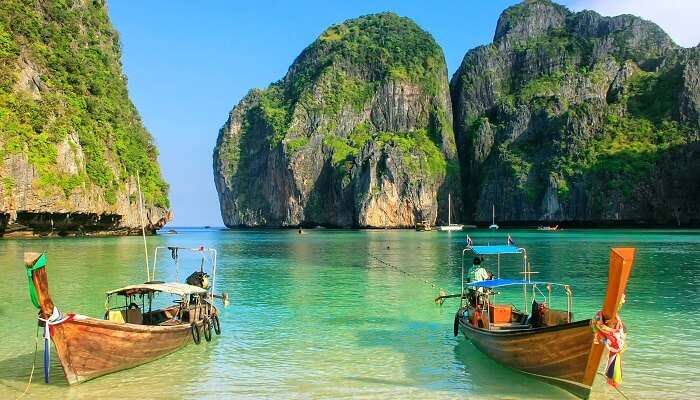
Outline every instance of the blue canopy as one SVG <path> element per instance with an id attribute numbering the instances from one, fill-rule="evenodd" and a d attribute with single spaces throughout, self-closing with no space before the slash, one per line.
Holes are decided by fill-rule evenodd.
<path id="1" fill-rule="evenodd" d="M 507 254 L 520 254 L 522 253 L 521 249 L 516 246 L 508 245 L 490 245 L 486 246 L 472 246 L 471 248 L 472 252 L 478 255 L 484 255 Z"/>
<path id="2" fill-rule="evenodd" d="M 533 284 L 545 284 L 545 282 L 527 281 L 523 280 L 501 279 L 494 279 L 492 280 L 487 280 L 467 283 L 466 285 L 469 286 L 488 288 L 494 288 L 498 287 L 518 285 Z"/>

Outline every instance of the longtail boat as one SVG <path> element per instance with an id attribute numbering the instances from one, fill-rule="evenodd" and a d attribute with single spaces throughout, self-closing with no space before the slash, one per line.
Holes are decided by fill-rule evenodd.
<path id="1" fill-rule="evenodd" d="M 535 377 L 548 383 L 558 386 L 583 399 L 588 399 L 606 345 L 610 352 L 606 373 L 609 383 L 616 386 L 621 379 L 621 353 L 624 349 L 624 328 L 617 314 L 619 308 L 624 300 L 624 293 L 634 259 L 635 248 L 611 248 L 607 290 L 602 310 L 594 319 L 573 321 L 571 286 L 563 284 L 531 280 L 532 272 L 526 250 L 512 245 L 502 246 L 479 246 L 467 247 L 462 253 L 462 287 L 460 307 L 455 316 L 454 327 L 455 336 L 461 331 L 479 350 L 502 365 Z M 474 255 L 474 270 L 482 267 L 481 262 L 485 256 L 496 256 L 497 274 L 490 279 L 472 282 L 465 273 L 465 254 Z M 522 279 L 504 279 L 500 277 L 500 256 L 508 254 L 521 255 L 523 260 Z M 504 290 L 509 287 L 522 288 L 523 310 L 510 303 L 499 303 L 498 299 L 506 297 L 495 290 Z M 562 288 L 567 295 L 566 310 L 550 309 L 552 290 Z"/>
<path id="2" fill-rule="evenodd" d="M 104 320 L 74 313 L 61 313 L 54 303 L 50 294 L 46 269 L 46 253 L 25 253 L 24 257 L 29 283 L 30 298 L 39 311 L 39 320 L 45 331 L 44 366 L 45 380 L 48 384 L 50 345 L 52 340 L 68 384 L 75 384 L 107 374 L 144 364 L 169 354 L 193 342 L 199 344 L 203 335 L 206 341 L 212 340 L 212 330 L 218 335 L 221 331 L 219 313 L 213 302 L 213 291 L 216 267 L 215 262 L 215 250 L 202 248 L 196 249 L 169 247 L 179 271 L 178 251 L 191 250 L 202 253 L 202 261 L 206 252 L 212 254 L 212 279 L 209 285 L 209 274 L 203 270 L 204 261 L 200 271 L 196 271 L 187 278 L 187 283 L 154 281 L 126 286 L 107 292 Z M 153 305 L 166 302 L 174 297 L 174 301 L 160 308 Z"/>

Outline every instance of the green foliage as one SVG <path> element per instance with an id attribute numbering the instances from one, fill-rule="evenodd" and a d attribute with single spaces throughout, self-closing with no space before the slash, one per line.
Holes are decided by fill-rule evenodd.
<path id="1" fill-rule="evenodd" d="M 26 154 L 39 173 L 38 185 L 47 188 L 52 185 L 68 194 L 87 180 L 104 189 L 108 201 L 115 203 L 117 190 L 132 176 L 140 172 L 142 189 L 146 202 L 159 206 L 168 207 L 167 185 L 162 179 L 157 161 L 157 151 L 128 96 L 126 85 L 122 78 L 119 41 L 110 24 L 102 1 L 93 1 L 79 4 L 72 0 L 49 1 L 27 0 L 3 0 L 0 5 L 0 142 L 5 152 Z M 86 176 L 61 177 L 55 174 L 56 146 L 63 141 L 70 132 L 76 132 L 85 155 Z M 12 91 L 19 68 L 19 48 L 36 67 L 46 88 L 38 98 Z"/>
<path id="2" fill-rule="evenodd" d="M 350 142 L 353 143 L 353 146 L 359 149 L 364 148 L 365 144 L 374 138 L 373 134 L 371 132 L 372 127 L 370 122 L 364 122 L 355 126 L 352 130 L 349 136 Z"/>
<path id="3" fill-rule="evenodd" d="M 372 97 L 376 88 L 376 84 L 362 81 L 358 79 L 352 78 L 342 71 L 334 68 L 329 68 L 323 73 L 324 77 L 321 83 L 322 87 L 321 92 L 323 93 L 321 110 L 324 114 L 331 117 L 337 116 L 345 105 L 350 105 L 355 112 L 360 112 L 364 109 L 365 105 Z"/>
<path id="4" fill-rule="evenodd" d="M 5 193 L 6 194 L 10 193 L 15 186 L 14 178 L 10 177 L 3 177 L 2 180 L 3 189 Z"/>
<path id="5" fill-rule="evenodd" d="M 552 171 L 550 174 L 550 178 L 555 184 L 557 188 L 557 192 L 559 197 L 563 199 L 569 199 L 570 195 L 570 189 L 569 184 L 566 178 L 562 177 L 559 173 Z"/>
<path id="6" fill-rule="evenodd" d="M 657 124 L 646 118 L 634 117 L 619 117 L 615 115 L 609 115 L 605 127 L 605 135 L 586 147 L 583 157 L 579 159 L 563 158 L 556 166 L 565 176 L 573 177 L 591 173 L 612 187 L 619 187 L 625 195 L 629 195 L 638 183 L 648 178 L 661 154 L 673 147 L 687 142 L 691 130 L 675 121 L 666 119 Z"/>
<path id="7" fill-rule="evenodd" d="M 273 133 L 273 138 L 271 142 L 272 146 L 275 146 L 281 142 L 285 135 L 291 119 L 291 106 L 287 99 L 285 99 L 283 91 L 279 84 L 273 84 L 266 90 L 262 92 L 259 106 L 266 120 L 272 129 Z"/>
<path id="8" fill-rule="evenodd" d="M 572 33 L 563 28 L 551 29 L 545 34 L 531 37 L 526 41 L 520 42 L 513 44 L 514 51 L 522 55 L 526 53 L 537 54 L 537 58 L 544 58 L 563 61 L 562 65 L 563 69 L 571 68 L 583 61 L 590 59 L 594 48 L 594 40 L 583 36 Z"/>
<path id="9" fill-rule="evenodd" d="M 562 82 L 564 77 L 564 73 L 554 73 L 556 74 L 546 75 L 539 78 L 530 80 L 519 90 L 519 101 L 526 103 L 537 97 L 547 97 L 556 95 L 561 87 Z"/>
<path id="10" fill-rule="evenodd" d="M 10 32 L 6 30 L 4 24 L 0 22 L 0 59 L 10 58 L 19 55 L 18 49 L 14 43 Z"/>
<path id="11" fill-rule="evenodd" d="M 426 129 L 419 129 L 408 132 L 378 132 L 376 140 L 380 145 L 385 145 L 389 144 L 400 149 L 403 157 L 403 163 L 407 165 L 412 172 L 417 173 L 426 171 L 428 176 L 435 178 L 445 176 L 447 169 L 447 163 L 442 154 L 439 148 L 430 138 Z"/>
<path id="12" fill-rule="evenodd" d="M 296 132 L 290 139 L 286 139 L 294 115 L 301 113 L 323 117 L 317 130 L 324 133 L 323 144 L 331 151 L 331 163 L 347 176 L 355 159 L 368 142 L 375 141 L 379 146 L 390 145 L 399 147 L 406 162 L 417 170 L 423 168 L 433 176 L 445 175 L 446 164 L 439 147 L 444 133 L 451 135 L 452 127 L 445 110 L 435 105 L 431 111 L 430 132 L 426 129 L 399 133 L 379 132 L 368 122 L 358 124 L 346 137 L 337 132 L 337 119 L 343 111 L 362 113 L 374 96 L 379 85 L 389 80 L 408 82 L 420 87 L 426 95 L 436 95 L 441 91 L 446 72 L 442 51 L 431 36 L 410 20 L 390 13 L 383 13 L 346 21 L 328 29 L 301 54 L 284 79 L 261 91 L 259 104 L 251 108 L 243 120 L 240 141 L 250 129 L 251 124 L 262 122 L 269 134 L 269 145 L 271 149 L 283 143 L 289 155 L 308 145 L 309 137 L 300 137 Z M 229 138 L 219 145 L 218 153 L 223 161 L 226 176 L 235 175 L 242 163 L 240 149 L 246 147 L 233 138 Z"/>
<path id="13" fill-rule="evenodd" d="M 324 136 L 323 141 L 324 145 L 328 146 L 331 150 L 332 154 L 332 164 L 336 166 L 340 165 L 350 157 L 357 156 L 359 150 L 346 140 L 331 134 Z"/>
<path id="14" fill-rule="evenodd" d="M 49 171 L 40 175 L 40 176 L 36 183 L 37 187 L 42 190 L 51 191 L 57 188 L 61 190 L 66 197 L 70 195 L 74 189 L 82 185 L 84 181 L 84 177 L 79 175 L 61 174 L 54 171 Z"/>
<path id="15" fill-rule="evenodd" d="M 517 187 L 520 189 L 524 189 L 533 163 L 524 160 L 522 155 L 514 148 L 509 146 L 509 142 L 503 142 L 499 147 L 499 160 L 509 165 L 513 176 L 517 182 Z"/>
<path id="16" fill-rule="evenodd" d="M 347 171 L 347 162 L 352 161 L 359 155 L 362 149 L 368 142 L 372 141 L 379 147 L 391 146 L 399 149 L 402 156 L 402 161 L 413 173 L 418 174 L 425 171 L 425 175 L 433 178 L 444 177 L 448 171 L 448 165 L 439 148 L 431 139 L 426 128 L 407 132 L 382 132 L 374 131 L 370 123 L 366 122 L 357 125 L 351 132 L 348 138 L 342 138 L 332 134 L 327 134 L 322 142 L 332 151 L 332 165 L 343 167 Z M 459 168 L 455 163 L 451 168 Z"/>
<path id="17" fill-rule="evenodd" d="M 292 154 L 296 152 L 304 147 L 308 144 L 309 140 L 307 137 L 300 137 L 298 138 L 297 138 L 286 140 L 286 150 L 288 154 Z"/>
<path id="18" fill-rule="evenodd" d="M 626 94 L 627 98 L 628 109 L 632 115 L 644 118 L 657 123 L 673 118 L 673 110 L 678 110 L 678 94 L 681 89 L 682 79 L 679 67 L 667 73 L 637 71 L 630 80 Z"/>
<path id="19" fill-rule="evenodd" d="M 429 33 L 424 31 L 408 18 L 400 17 L 392 13 L 382 13 L 349 20 L 327 29 L 313 45 L 307 50 L 316 54 L 317 58 L 309 68 L 329 65 L 335 60 L 346 60 L 360 66 L 368 66 L 372 68 L 371 74 L 378 80 L 389 78 L 413 82 L 422 86 L 428 94 L 436 94 L 439 87 L 438 77 L 445 73 L 442 51 Z M 312 76 L 316 75 L 312 72 L 305 75 Z"/>

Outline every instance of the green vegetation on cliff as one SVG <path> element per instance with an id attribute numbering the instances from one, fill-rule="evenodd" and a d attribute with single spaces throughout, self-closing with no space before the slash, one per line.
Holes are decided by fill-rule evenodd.
<path id="1" fill-rule="evenodd" d="M 580 221 L 622 219 L 667 223 L 685 212 L 688 219 L 699 217 L 683 191 L 666 189 L 670 182 L 687 181 L 691 176 L 681 168 L 674 169 L 671 160 L 675 157 L 684 162 L 698 136 L 697 115 L 698 86 L 692 76 L 696 74 L 698 49 L 681 49 L 655 24 L 630 15 L 603 17 L 591 11 L 573 13 L 549 0 L 528 0 L 507 9 L 499 19 L 494 42 L 470 51 L 452 80 L 451 88 L 464 185 L 467 195 L 467 213 L 485 220 L 493 203 L 505 214 L 504 219 L 527 221 L 552 219 Z"/>
<path id="2" fill-rule="evenodd" d="M 263 90 L 252 90 L 234 109 L 226 125 L 222 128 L 214 155 L 215 175 L 225 222 L 229 226 L 324 224 L 335 226 L 410 226 L 418 219 L 434 218 L 446 214 L 446 193 L 451 192 L 455 202 L 459 197 L 456 170 L 454 138 L 446 67 L 442 51 L 432 37 L 409 19 L 390 13 L 381 13 L 352 19 L 328 28 L 296 58 L 284 78 Z M 255 177 L 264 176 L 277 184 L 274 189 L 264 186 Z"/>
<path id="3" fill-rule="evenodd" d="M 269 141 L 271 148 L 285 142 L 285 151 L 290 155 L 304 148 L 309 142 L 306 136 L 289 135 L 295 111 L 319 113 L 327 123 L 321 127 L 325 133 L 323 143 L 333 150 L 332 163 L 339 165 L 357 156 L 367 141 L 374 140 L 380 145 L 391 144 L 400 147 L 407 163 L 416 165 L 414 158 L 425 159 L 430 176 L 441 177 L 446 174 L 446 163 L 439 149 L 443 131 L 453 137 L 451 122 L 447 121 L 445 109 L 435 105 L 431 110 L 439 124 L 429 125 L 427 120 L 421 122 L 426 128 L 402 132 L 380 131 L 367 121 L 353 128 L 353 135 L 362 129 L 365 133 L 362 140 L 338 135 L 336 121 L 344 110 L 356 113 L 362 112 L 375 94 L 381 82 L 393 81 L 409 83 L 418 86 L 425 96 L 435 96 L 446 87 L 444 82 L 446 71 L 442 51 L 433 38 L 409 19 L 390 13 L 382 13 L 349 20 L 329 28 L 299 56 L 286 77 L 261 91 L 257 115 L 261 117 L 272 133 Z M 240 147 L 229 143 L 221 145 L 220 152 L 235 160 Z"/>
<path id="4" fill-rule="evenodd" d="M 157 161 L 157 150 L 128 96 L 126 84 L 121 72 L 119 40 L 109 21 L 104 2 L 99 0 L 3 0 L 0 4 L 0 152 L 25 154 L 39 172 L 38 187 L 43 190 L 61 189 L 68 196 L 75 188 L 90 182 L 103 189 L 105 199 L 112 204 L 116 201 L 116 194 L 136 171 L 140 172 L 142 189 L 147 202 L 162 207 L 168 207 L 167 185 L 162 179 Z M 57 147 L 74 133 L 84 154 L 84 170 L 76 174 L 62 173 L 57 167 Z"/>

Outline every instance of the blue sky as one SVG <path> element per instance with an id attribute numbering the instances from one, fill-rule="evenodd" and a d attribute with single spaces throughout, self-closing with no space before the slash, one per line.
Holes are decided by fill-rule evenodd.
<path id="1" fill-rule="evenodd" d="M 457 68 L 467 50 L 491 41 L 498 17 L 502 10 L 516 1 L 474 1 L 366 1 L 270 1 L 264 2 L 155 0 L 145 1 L 113 0 L 108 3 L 111 19 L 121 38 L 123 64 L 131 97 L 160 150 L 160 162 L 165 178 L 171 185 L 170 198 L 175 217 L 172 226 L 222 225 L 212 170 L 212 153 L 218 132 L 232 108 L 252 87 L 263 87 L 283 77 L 296 56 L 330 25 L 365 14 L 388 11 L 412 18 L 425 30 L 431 33 L 444 50 L 450 76 Z M 621 0 L 612 8 L 609 2 L 593 0 L 570 0 L 563 3 L 575 9 L 593 8 L 604 14 L 634 13 L 656 21 L 669 30 L 680 26 L 680 18 L 669 18 L 668 28 L 662 22 L 665 14 L 673 15 L 674 5 L 654 8 L 655 0 Z M 679 29 L 674 39 L 684 45 L 698 42 L 699 37 L 695 22 L 689 22 L 688 29 Z M 685 9 L 675 14 L 699 15 Z M 689 7 L 690 1 L 678 0 L 678 6 L 686 2 Z"/>

